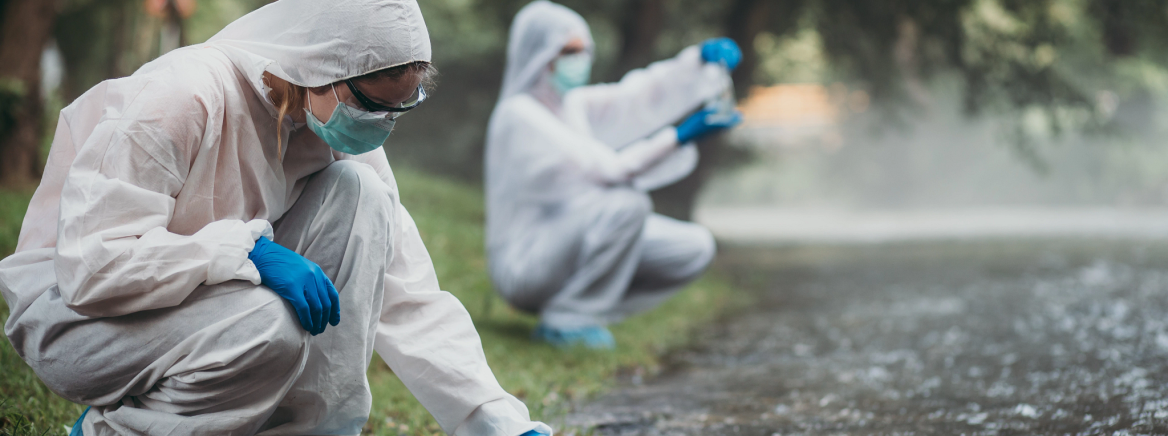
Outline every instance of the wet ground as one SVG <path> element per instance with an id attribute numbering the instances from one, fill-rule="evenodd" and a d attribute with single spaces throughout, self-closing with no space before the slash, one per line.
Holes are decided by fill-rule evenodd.
<path id="1" fill-rule="evenodd" d="M 902 434 L 907 435 L 1168 434 L 1168 244 L 1083 240 L 1055 241 L 954 243 L 729 249 L 720 256 L 721 267 L 757 298 L 755 304 L 700 335 L 697 347 L 671 355 L 668 368 L 655 377 L 625 379 L 621 388 L 580 408 L 566 420 L 599 435 L 779 435 Z"/>

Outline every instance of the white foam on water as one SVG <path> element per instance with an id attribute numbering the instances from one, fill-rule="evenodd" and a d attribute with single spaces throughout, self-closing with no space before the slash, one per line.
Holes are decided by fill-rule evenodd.
<path id="1" fill-rule="evenodd" d="M 724 241 L 749 245 L 823 243 L 839 244 L 914 241 L 1000 239 L 1033 237 L 1062 238 L 1070 237 L 1168 239 L 1168 208 L 1130 209 L 1108 208 L 988 208 L 931 210 L 859 211 L 855 210 L 790 208 L 763 206 L 703 206 L 695 211 L 695 221 L 709 227 L 716 237 Z M 1108 280 L 1108 272 L 1104 264 L 1101 270 L 1083 271 L 1085 281 Z"/>

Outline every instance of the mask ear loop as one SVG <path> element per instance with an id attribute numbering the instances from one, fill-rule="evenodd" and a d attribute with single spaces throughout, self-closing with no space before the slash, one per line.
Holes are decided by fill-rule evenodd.
<path id="1" fill-rule="evenodd" d="M 306 87 L 305 89 L 306 93 L 306 100 L 307 102 L 306 107 L 310 115 L 315 116 L 311 108 L 311 94 L 310 89 Z"/>

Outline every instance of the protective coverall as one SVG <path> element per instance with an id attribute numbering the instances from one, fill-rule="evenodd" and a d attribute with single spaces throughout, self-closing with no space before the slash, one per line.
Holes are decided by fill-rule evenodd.
<path id="1" fill-rule="evenodd" d="M 680 147 L 672 124 L 723 89 L 725 69 L 703 62 L 697 47 L 686 48 L 677 56 L 628 73 L 620 82 L 574 88 L 561 98 L 549 83 L 548 67 L 571 38 L 582 38 L 589 52 L 593 44 L 587 24 L 577 13 L 557 4 L 537 0 L 519 12 L 511 28 L 505 76 L 501 95 L 490 121 L 486 143 L 487 239 L 490 272 L 497 291 L 515 307 L 540 314 L 543 324 L 565 329 L 610 323 L 635 312 L 651 308 L 698 276 L 712 260 L 715 249 L 713 238 L 705 228 L 652 213 L 651 201 L 646 191 L 670 184 L 690 173 L 698 160 L 694 146 Z"/>
<path id="2" fill-rule="evenodd" d="M 51 390 L 72 401 L 93 406 L 81 426 L 86 434 L 359 434 L 370 413 L 371 396 L 365 372 L 375 349 L 448 434 L 516 436 L 545 425 L 530 421 L 526 407 L 500 387 L 489 368 L 470 317 L 457 298 L 439 289 L 432 263 L 407 210 L 401 205 L 392 171 L 383 150 L 352 156 L 334 151 L 311 132 L 287 119 L 277 133 L 276 111 L 261 78 L 265 71 L 299 86 L 315 87 L 413 61 L 430 61 L 431 49 L 425 24 L 415 0 L 283 0 L 268 5 L 232 23 L 206 43 L 175 50 L 146 65 L 129 77 L 106 81 L 92 88 L 61 112 L 44 176 L 25 217 L 16 253 L 0 262 L 0 289 L 12 312 L 4 330 L 15 349 Z M 302 329 L 287 302 L 262 285 L 248 254 L 261 234 L 319 264 L 340 291 L 341 323 L 316 337 Z"/>

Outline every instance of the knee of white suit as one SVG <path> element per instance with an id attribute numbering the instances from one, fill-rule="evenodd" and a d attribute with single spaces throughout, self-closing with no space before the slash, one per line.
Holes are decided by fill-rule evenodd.
<path id="1" fill-rule="evenodd" d="M 381 179 L 373 168 L 363 163 L 343 160 L 334 162 L 318 173 L 310 184 L 320 183 L 322 189 L 327 189 L 322 194 L 323 201 L 328 203 L 328 209 L 340 216 L 353 216 L 350 214 L 360 213 L 368 217 L 377 209 L 386 211 L 385 220 L 389 218 L 389 211 L 393 201 L 390 195 L 391 190 Z"/>
<path id="2" fill-rule="evenodd" d="M 644 260 L 649 262 L 653 280 L 682 284 L 689 282 L 700 276 L 714 259 L 716 252 L 716 242 L 709 230 L 699 224 L 674 220 L 655 215 L 650 221 L 646 235 L 647 243 L 642 255 Z"/>
<path id="3" fill-rule="evenodd" d="M 367 194 L 381 194 L 387 192 L 387 187 L 373 168 L 366 164 L 354 161 L 343 160 L 334 162 L 320 172 L 318 176 L 332 181 L 333 194 L 348 194 L 344 196 L 360 193 Z"/>
<path id="4" fill-rule="evenodd" d="M 613 230 L 626 228 L 640 230 L 652 212 L 652 203 L 650 198 L 646 193 L 624 188 L 611 190 L 603 199 L 599 206 L 601 225 L 609 225 Z"/>
<path id="5" fill-rule="evenodd" d="M 715 239 L 709 230 L 702 226 L 694 224 L 693 238 L 690 242 L 690 249 L 693 254 L 693 259 L 692 263 L 683 268 L 681 268 L 679 272 L 687 276 L 682 280 L 693 280 L 705 270 L 714 259 L 717 249 Z"/>
<path id="6" fill-rule="evenodd" d="M 227 373 L 253 378 L 258 374 L 286 374 L 299 363 L 299 358 L 308 346 L 303 333 L 286 303 L 273 293 L 266 291 L 255 295 L 264 295 L 268 301 L 233 319 L 226 319 L 200 329 L 181 341 L 182 345 L 168 344 L 154 344 L 189 350 L 213 343 L 227 348 L 238 347 L 220 356 L 224 361 L 209 369 L 223 373 L 222 369 L 230 369 Z M 57 346 L 47 351 L 66 354 L 55 358 L 69 364 L 36 366 L 37 374 L 51 390 L 71 401 L 83 404 L 97 404 L 100 397 L 105 397 L 131 383 L 129 379 L 137 375 L 138 371 L 130 368 L 142 359 L 124 355 L 117 359 L 110 359 L 109 344 L 89 341 L 88 346 Z M 134 353 L 133 347 L 124 349 L 118 353 Z M 175 323 L 183 323 L 182 319 L 175 319 Z"/>

